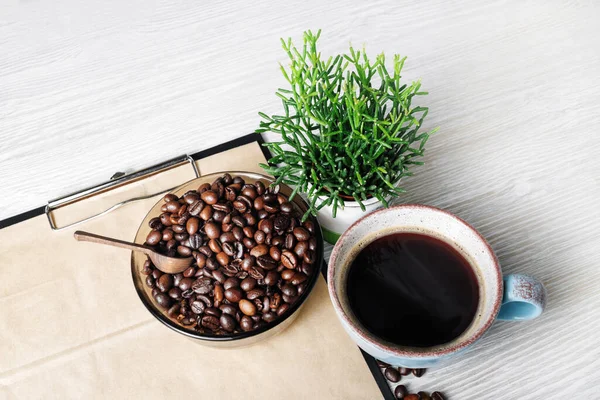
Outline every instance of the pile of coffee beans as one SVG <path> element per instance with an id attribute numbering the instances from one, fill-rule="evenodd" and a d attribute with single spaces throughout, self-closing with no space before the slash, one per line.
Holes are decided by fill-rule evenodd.
<path id="1" fill-rule="evenodd" d="M 396 383 L 400 382 L 402 376 L 406 376 L 411 374 L 416 377 L 420 377 L 424 375 L 427 369 L 414 369 L 402 367 L 394 367 L 382 361 L 377 360 L 377 365 L 382 371 L 387 380 L 392 383 Z M 395 387 L 394 392 L 396 399 L 401 400 L 443 400 L 447 399 L 438 390 L 430 394 L 421 390 L 417 393 L 409 393 L 409 392 L 405 385 L 399 385 Z"/>
<path id="2" fill-rule="evenodd" d="M 252 331 L 283 316 L 307 289 L 311 277 L 319 271 L 316 264 L 318 246 L 314 222 L 310 219 L 301 224 L 300 213 L 277 186 L 267 187 L 261 180 L 249 185 L 241 177 L 225 174 L 210 184 L 205 182 L 196 190 L 189 191 L 181 197 L 171 194 L 165 196 L 160 215 L 148 221 L 151 230 L 146 239 L 146 244 L 161 253 L 171 256 L 194 257 L 195 263 L 181 274 L 165 274 L 154 267 L 150 260 L 146 261 L 142 272 L 146 275 L 146 283 L 158 305 L 167 311 L 167 315 L 187 327 L 192 327 L 202 333 L 221 335 Z"/>

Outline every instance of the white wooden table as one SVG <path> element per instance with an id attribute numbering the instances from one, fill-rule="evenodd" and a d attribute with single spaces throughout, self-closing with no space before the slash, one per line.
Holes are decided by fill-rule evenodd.
<path id="1" fill-rule="evenodd" d="M 351 41 L 356 47 L 365 44 L 369 52 L 408 55 L 405 78 L 422 78 L 431 112 L 427 126 L 441 126 L 440 133 L 429 141 L 426 162 L 405 185 L 409 192 L 401 201 L 425 203 L 445 208 L 468 220 L 488 238 L 507 272 L 526 272 L 545 280 L 549 293 L 548 310 L 541 319 L 526 323 L 496 323 L 485 338 L 453 365 L 407 382 L 414 390 L 442 390 L 452 399 L 545 398 L 600 399 L 600 213 L 600 148 L 597 129 L 600 121 L 600 6 L 591 2 L 505 1 L 492 4 L 380 0 L 375 2 L 306 0 L 298 2 L 115 1 L 82 2 L 73 0 L 10 2 L 0 4 L 0 220 L 44 204 L 46 200 L 107 179 L 117 170 L 137 169 L 183 153 L 201 150 L 253 131 L 258 123 L 257 111 L 276 112 L 280 107 L 273 91 L 284 83 L 276 62 L 286 60 L 278 38 L 291 36 L 299 40 L 304 29 L 323 29 L 321 48 L 324 54 L 343 51 Z"/>

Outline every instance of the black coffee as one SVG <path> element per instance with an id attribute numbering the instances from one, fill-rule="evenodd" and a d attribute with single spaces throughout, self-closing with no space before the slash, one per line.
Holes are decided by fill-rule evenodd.
<path id="1" fill-rule="evenodd" d="M 347 288 L 350 305 L 359 321 L 373 334 L 388 341 L 404 346 L 427 347 L 446 343 L 458 337 L 471 323 L 476 313 L 479 297 L 477 277 L 466 259 L 450 245 L 433 237 L 412 233 L 397 233 L 377 239 L 361 250 L 350 266 L 347 284 Z"/>

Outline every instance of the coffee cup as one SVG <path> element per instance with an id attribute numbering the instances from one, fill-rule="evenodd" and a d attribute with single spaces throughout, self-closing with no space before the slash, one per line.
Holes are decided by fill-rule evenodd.
<path id="1" fill-rule="evenodd" d="M 355 222 L 339 239 L 332 252 L 328 272 L 328 289 L 336 314 L 347 332 L 360 348 L 374 357 L 390 364 L 413 368 L 425 368 L 433 366 L 463 351 L 477 341 L 488 330 L 495 320 L 521 321 L 539 317 L 545 308 L 546 292 L 543 284 L 529 275 L 513 274 L 503 276 L 498 260 L 490 246 L 480 233 L 460 218 L 444 210 L 422 205 L 400 205 L 376 211 Z M 468 262 L 476 276 L 479 294 L 477 308 L 471 323 L 461 334 L 451 341 L 428 347 L 405 346 L 385 340 L 369 331 L 359 320 L 351 308 L 347 288 L 348 273 L 353 260 L 360 251 L 377 239 L 396 233 L 414 233 L 428 236 L 444 242 L 460 253 Z"/>

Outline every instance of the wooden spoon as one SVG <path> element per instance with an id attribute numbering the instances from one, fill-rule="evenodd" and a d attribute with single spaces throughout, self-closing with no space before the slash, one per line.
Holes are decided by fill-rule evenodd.
<path id="1" fill-rule="evenodd" d="M 170 257 L 159 253 L 145 246 L 112 238 L 86 232 L 82 231 L 76 231 L 74 234 L 75 239 L 79 241 L 84 241 L 102 244 L 128 249 L 134 251 L 139 251 L 149 256 L 150 259 L 159 270 L 165 273 L 175 274 L 185 271 L 193 262 L 193 257 L 182 258 Z"/>

